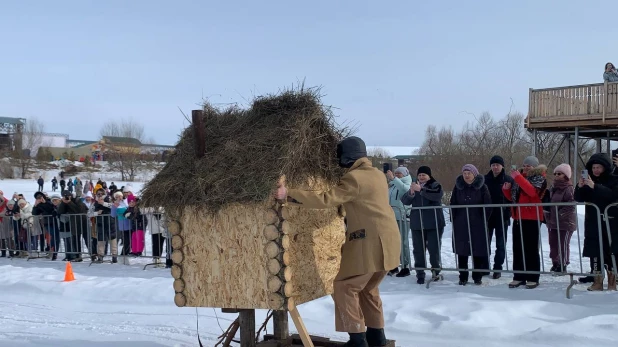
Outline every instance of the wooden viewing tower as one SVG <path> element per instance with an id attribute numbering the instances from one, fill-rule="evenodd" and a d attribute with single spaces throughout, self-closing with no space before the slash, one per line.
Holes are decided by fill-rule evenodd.
<path id="1" fill-rule="evenodd" d="M 585 163 L 580 154 L 580 149 L 578 144 L 580 139 L 591 139 L 596 140 L 597 152 L 605 151 L 611 159 L 611 151 L 610 144 L 611 140 L 618 140 L 618 83 L 613 82 L 541 89 L 529 89 L 529 110 L 525 122 L 525 128 L 533 132 L 533 143 L 532 154 L 537 155 L 538 132 L 558 133 L 563 135 L 562 144 L 566 143 L 565 149 L 565 156 L 573 169 L 573 180 L 575 181 L 579 178 L 578 162 Z M 552 156 L 547 165 L 549 166 L 558 153 L 560 147 Z"/>

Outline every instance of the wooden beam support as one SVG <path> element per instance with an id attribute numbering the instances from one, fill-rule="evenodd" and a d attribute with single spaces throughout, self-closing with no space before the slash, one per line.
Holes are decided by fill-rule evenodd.
<path id="1" fill-rule="evenodd" d="M 255 310 L 251 309 L 244 309 L 240 311 L 239 315 L 240 331 L 240 337 L 241 347 L 256 347 L 256 338 L 255 315 Z"/>
<path id="2" fill-rule="evenodd" d="M 295 305 L 293 303 L 289 312 L 291 317 L 294 322 L 296 329 L 303 343 L 304 347 L 315 347 L 310 336 Z"/>
<path id="3" fill-rule="evenodd" d="M 290 334 L 289 336 L 288 310 L 277 310 L 273 312 L 273 327 L 274 329 L 273 334 L 275 339 L 282 341 L 287 341 L 291 344 L 289 340 Z"/>
<path id="4" fill-rule="evenodd" d="M 203 118 L 203 110 L 192 110 L 192 124 L 194 132 L 195 144 L 195 148 L 196 158 L 199 159 L 203 157 L 205 153 L 205 132 Z"/>

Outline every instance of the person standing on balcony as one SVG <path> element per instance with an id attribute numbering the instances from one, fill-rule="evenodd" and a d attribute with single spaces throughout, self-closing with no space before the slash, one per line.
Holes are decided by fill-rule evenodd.
<path id="1" fill-rule="evenodd" d="M 539 246 L 540 223 L 544 221 L 544 214 L 542 206 L 520 206 L 516 205 L 511 208 L 514 222 L 512 230 L 513 234 L 513 268 L 514 272 L 513 281 L 509 283 L 509 288 L 515 288 L 525 285 L 529 290 L 538 287 L 540 274 L 517 272 L 521 271 L 540 272 L 541 266 L 541 260 Z M 503 193 L 508 200 L 516 204 L 541 204 L 544 196 L 547 192 L 547 185 L 546 176 L 547 166 L 539 164 L 539 160 L 533 156 L 529 156 L 524 160 L 522 169 L 510 172 L 515 183 L 505 183 L 503 187 Z"/>
<path id="2" fill-rule="evenodd" d="M 605 66 L 605 70 L 603 76 L 605 82 L 618 82 L 618 72 L 617 72 L 615 67 L 614 66 L 611 62 L 607 62 Z"/>
<path id="3" fill-rule="evenodd" d="M 494 258 L 493 270 L 502 270 L 506 255 L 506 247 L 508 227 L 510 226 L 510 221 L 511 213 L 508 207 L 505 206 L 501 207 L 494 207 L 488 225 L 488 240 L 491 245 L 494 232 L 496 240 L 496 252 Z M 491 196 L 492 204 L 508 204 L 509 202 L 502 192 L 503 183 L 514 183 L 513 178 L 505 173 L 504 166 L 504 160 L 501 156 L 495 155 L 490 160 L 490 165 L 491 169 L 485 176 L 485 183 L 489 190 Z M 498 280 L 501 276 L 501 272 L 493 272 L 493 278 Z"/>

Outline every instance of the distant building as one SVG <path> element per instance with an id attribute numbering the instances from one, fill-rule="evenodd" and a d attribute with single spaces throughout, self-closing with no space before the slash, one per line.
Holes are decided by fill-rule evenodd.
<path id="1" fill-rule="evenodd" d="M 395 146 L 367 146 L 367 152 L 370 157 L 379 157 L 377 158 L 373 158 L 372 163 L 377 167 L 382 165 L 383 163 L 388 162 L 395 166 L 415 166 L 422 160 L 423 156 L 416 154 L 421 147 Z"/>
<path id="2" fill-rule="evenodd" d="M 150 155 L 161 156 L 161 158 L 165 158 L 167 154 L 175 148 L 174 146 L 151 144 L 143 144 L 137 139 L 129 137 L 125 137 L 103 136 L 99 141 L 79 140 L 67 140 L 67 147 L 48 147 L 46 148 L 56 160 L 65 159 L 72 153 L 77 158 L 91 158 L 92 161 L 104 161 L 106 156 L 112 153 L 129 153 L 142 155 L 146 156 Z"/>
<path id="3" fill-rule="evenodd" d="M 9 151 L 13 151 L 18 147 L 16 143 L 16 137 L 22 132 L 26 122 L 26 119 L 20 118 L 0 117 L 0 152 Z"/>

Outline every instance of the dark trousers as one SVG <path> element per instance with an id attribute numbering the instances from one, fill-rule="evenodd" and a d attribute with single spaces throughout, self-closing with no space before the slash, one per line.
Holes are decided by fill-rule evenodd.
<path id="1" fill-rule="evenodd" d="M 50 234 L 50 240 L 49 251 L 53 254 L 57 254 L 58 251 L 60 246 L 60 237 L 59 230 L 53 222 L 54 221 L 50 221 L 51 224 L 48 224 L 46 227 L 47 232 Z M 53 248 L 53 253 L 52 251 Z"/>
<path id="2" fill-rule="evenodd" d="M 514 281 L 530 282 L 534 282 L 538 283 L 540 274 L 531 274 L 519 273 L 516 271 L 540 271 L 541 263 L 539 248 L 539 222 L 535 220 L 518 220 L 513 223 L 513 259 Z"/>
<path id="3" fill-rule="evenodd" d="M 66 256 L 67 254 L 67 259 L 72 260 L 72 259 L 81 258 L 82 248 L 81 237 L 82 239 L 82 232 L 77 232 L 75 233 L 71 233 L 71 236 L 66 239 L 67 247 Z"/>
<path id="4" fill-rule="evenodd" d="M 489 262 L 489 258 L 485 257 L 473 256 L 472 258 L 474 270 L 483 270 L 487 269 Z M 458 263 L 458 268 L 462 270 L 468 270 L 468 260 L 469 256 L 463 255 L 457 255 Z M 459 271 L 459 281 L 468 281 L 469 275 L 469 271 Z M 483 276 L 483 272 L 473 271 L 472 276 L 473 281 L 481 280 Z"/>
<path id="5" fill-rule="evenodd" d="M 20 225 L 19 221 L 17 221 L 13 220 L 14 239 L 15 241 L 15 250 L 20 251 L 24 251 L 28 248 L 26 248 L 27 240 L 20 238 L 20 233 L 22 229 L 21 225 Z"/>
<path id="6" fill-rule="evenodd" d="M 38 191 L 41 192 L 43 191 L 43 185 L 39 185 L 38 187 Z"/>
<path id="7" fill-rule="evenodd" d="M 158 233 L 160 234 L 151 234 L 153 252 L 153 256 L 156 257 L 161 257 L 165 240 L 165 239 L 162 234 Z"/>
<path id="8" fill-rule="evenodd" d="M 559 230 L 555 229 L 551 229 L 548 231 L 550 251 L 550 255 L 549 255 L 552 260 L 552 264 L 557 265 L 565 266 L 570 264 L 570 244 L 571 238 L 574 232 L 572 231 Z"/>
<path id="9" fill-rule="evenodd" d="M 121 255 L 127 255 L 131 254 L 131 240 L 132 232 L 129 230 L 125 230 L 127 231 L 122 231 L 122 248 Z"/>
<path id="10" fill-rule="evenodd" d="M 443 232 L 443 228 L 438 230 L 434 229 L 416 230 L 412 230 L 413 255 L 414 259 L 414 268 L 427 268 L 426 254 L 429 250 L 429 260 L 432 268 L 441 268 L 440 256 L 441 244 L 441 240 Z M 417 278 L 425 278 L 425 270 L 416 270 L 416 274 Z M 438 270 L 434 270 L 436 276 L 440 271 Z"/>
<path id="11" fill-rule="evenodd" d="M 498 218 L 491 218 L 488 224 L 488 231 L 489 243 L 491 244 L 494 234 L 496 238 L 496 251 L 494 257 L 494 262 L 493 269 L 502 271 L 506 256 L 506 252 L 507 232 L 509 223 L 509 219 L 502 220 L 501 216 Z"/>

